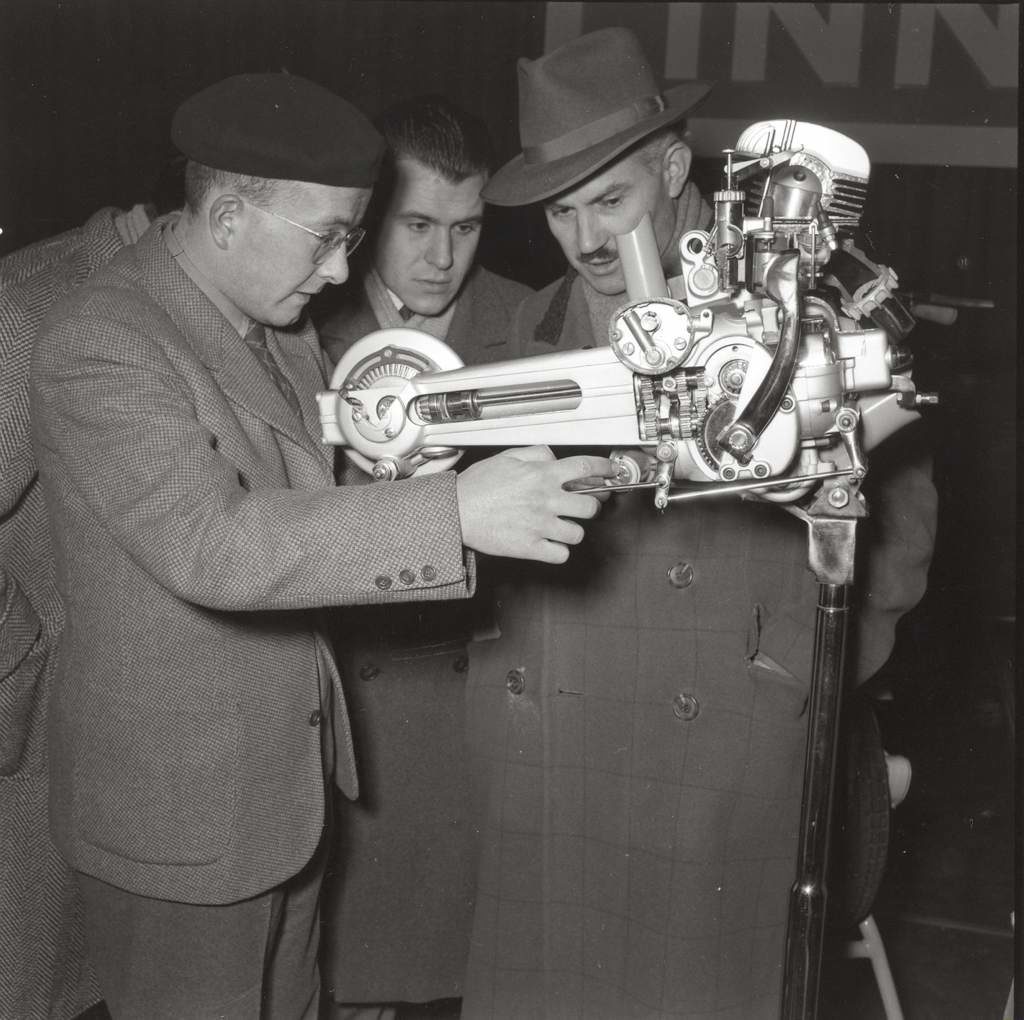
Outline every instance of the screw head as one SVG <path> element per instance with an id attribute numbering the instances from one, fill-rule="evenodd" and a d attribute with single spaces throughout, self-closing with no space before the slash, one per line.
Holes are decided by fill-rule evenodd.
<path id="1" fill-rule="evenodd" d="M 669 569 L 667 573 L 670 584 L 676 588 L 685 588 L 692 584 L 694 577 L 694 571 L 692 565 L 682 562 L 674 565 Z"/>
<path id="2" fill-rule="evenodd" d="M 699 715 L 700 709 L 700 705 L 698 699 L 692 694 L 685 692 L 681 692 L 673 697 L 673 711 L 676 717 L 684 721 L 690 721 L 694 719 Z"/>
<path id="3" fill-rule="evenodd" d="M 743 429 L 736 429 L 728 435 L 728 443 L 731 449 L 742 451 L 748 448 L 750 441 L 748 434 Z"/>

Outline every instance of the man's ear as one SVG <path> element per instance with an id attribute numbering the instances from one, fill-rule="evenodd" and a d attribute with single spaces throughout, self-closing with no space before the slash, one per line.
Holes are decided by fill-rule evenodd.
<path id="1" fill-rule="evenodd" d="M 212 239 L 217 247 L 226 250 L 230 247 L 232 240 L 238 233 L 244 203 L 238 196 L 230 193 L 225 193 L 214 199 L 210 206 L 208 214 L 208 222 Z"/>
<path id="2" fill-rule="evenodd" d="M 678 141 L 669 146 L 663 155 L 662 172 L 664 180 L 670 196 L 674 199 L 678 197 L 687 181 L 692 159 L 692 152 L 684 142 Z"/>

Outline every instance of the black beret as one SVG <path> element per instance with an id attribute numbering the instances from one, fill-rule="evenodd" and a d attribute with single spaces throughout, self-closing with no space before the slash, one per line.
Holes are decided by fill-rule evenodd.
<path id="1" fill-rule="evenodd" d="M 318 183 L 338 187 L 370 188 L 374 183 L 385 146 L 384 140 L 364 115 L 349 102 L 325 88 L 299 76 L 284 73 L 239 74 L 219 82 L 188 98 L 175 112 L 170 133 L 175 146 L 190 159 L 217 169 L 258 177 Z"/>

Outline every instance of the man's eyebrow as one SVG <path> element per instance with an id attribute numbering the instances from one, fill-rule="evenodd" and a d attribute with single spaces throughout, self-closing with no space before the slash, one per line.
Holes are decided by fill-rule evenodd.
<path id="1" fill-rule="evenodd" d="M 324 231 L 341 230 L 347 230 L 351 229 L 354 223 L 354 217 L 333 216 L 329 216 L 319 223 L 317 227 Z"/>
<path id="2" fill-rule="evenodd" d="M 630 181 L 616 181 L 611 183 L 597 195 L 587 200 L 585 205 L 592 205 L 608 199 L 617 193 L 627 190 L 630 186 Z M 556 198 L 544 203 L 546 209 L 567 208 L 570 206 Z"/>
<path id="3" fill-rule="evenodd" d="M 587 202 L 588 205 L 593 205 L 606 200 L 618 193 L 628 189 L 629 185 L 629 181 L 616 181 L 611 183 L 602 191 Z"/>
<path id="4" fill-rule="evenodd" d="M 414 210 L 404 210 L 394 214 L 394 218 L 409 221 L 424 221 L 436 225 L 442 222 L 435 217 L 425 213 L 421 213 Z M 483 219 L 483 213 L 465 217 L 454 222 L 459 224 L 466 223 L 480 223 Z"/>
<path id="5" fill-rule="evenodd" d="M 428 214 L 419 212 L 414 209 L 405 209 L 394 214 L 396 218 L 406 220 L 420 220 L 432 223 L 436 223 L 439 221 L 436 218 Z"/>

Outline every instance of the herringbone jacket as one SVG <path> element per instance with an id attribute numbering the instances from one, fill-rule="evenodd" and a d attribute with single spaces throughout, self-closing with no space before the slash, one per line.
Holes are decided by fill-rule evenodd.
<path id="1" fill-rule="evenodd" d="M 321 839 L 324 802 L 320 707 L 325 689 L 333 689 L 338 783 L 351 796 L 357 788 L 343 697 L 330 653 L 319 632 L 319 607 L 329 604 L 456 597 L 472 590 L 472 559 L 463 556 L 453 473 L 384 486 L 335 488 L 329 451 L 320 443 L 315 394 L 325 383 L 324 359 L 312 326 L 267 332 L 269 346 L 303 405 L 301 422 L 236 332 L 171 258 L 160 222 L 68 299 L 44 323 L 35 351 L 32 398 L 34 438 L 57 548 L 58 579 L 68 616 L 51 716 L 51 815 L 56 842 L 75 867 L 135 893 L 187 902 L 225 904 L 266 890 L 298 871 Z"/>
<path id="2" fill-rule="evenodd" d="M 113 221 L 121 210 L 110 207 L 99 210 L 82 226 L 17 251 L 0 261 L 0 820 L 0 1016 L 28 1020 L 68 1020 L 98 1000 L 99 992 L 85 960 L 80 916 L 69 870 L 50 841 L 47 816 L 46 711 L 52 674 L 54 646 L 64 619 L 54 580 L 53 553 L 31 442 L 29 415 L 29 366 L 37 326 L 51 305 L 114 256 L 124 246 Z"/>

